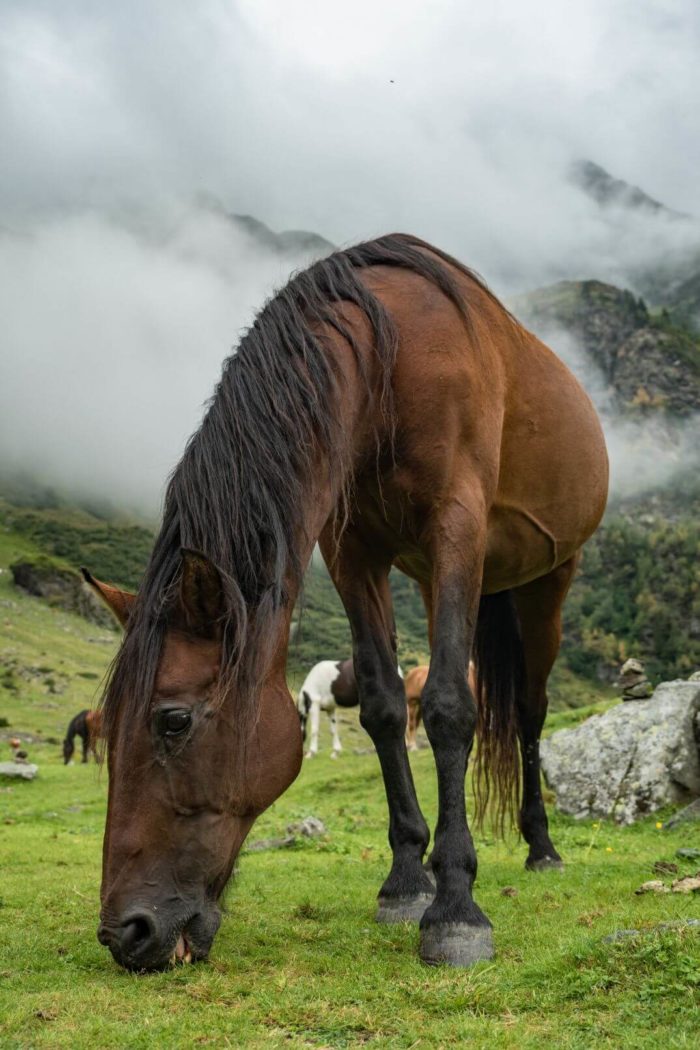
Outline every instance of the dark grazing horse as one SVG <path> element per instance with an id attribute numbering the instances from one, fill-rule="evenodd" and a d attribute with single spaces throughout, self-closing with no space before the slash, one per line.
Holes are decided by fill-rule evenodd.
<path id="1" fill-rule="evenodd" d="M 74 736 L 79 736 L 82 741 L 82 762 L 87 763 L 90 750 L 97 761 L 97 742 L 101 734 L 101 724 L 102 720 L 101 711 L 85 709 L 74 716 L 69 724 L 63 744 L 64 765 L 69 763 L 75 751 Z"/>
<path id="2" fill-rule="evenodd" d="M 539 739 L 546 709 L 546 684 L 560 641 L 560 609 L 575 570 L 579 550 L 598 525 L 606 503 L 608 468 L 603 435 L 591 402 L 570 372 L 536 337 L 521 327 L 470 269 L 411 235 L 389 235 L 334 254 L 298 274 L 266 304 L 227 362 L 206 415 L 170 479 L 159 536 L 137 596 L 95 584 L 127 628 L 103 701 L 110 771 L 99 936 L 120 964 L 138 971 L 206 957 L 220 922 L 219 900 L 251 824 L 298 776 L 302 755 L 299 719 L 285 677 L 290 620 L 314 546 L 318 541 L 350 621 L 362 723 L 376 746 L 388 800 L 392 867 L 379 893 L 380 920 L 419 919 L 423 960 L 467 965 L 493 955 L 492 926 L 472 897 L 477 860 L 465 812 L 465 774 L 476 731 L 477 817 L 497 790 L 499 818 L 516 804 L 530 869 L 561 863 L 550 837 L 540 789 Z M 418 582 L 426 605 L 431 646 L 430 670 L 422 695 L 423 719 L 437 768 L 439 812 L 432 853 L 435 889 L 422 864 L 430 835 L 416 797 L 405 745 L 406 702 L 398 665 L 388 572 L 393 564 Z M 476 694 L 464 674 L 472 655 L 477 669 Z"/>

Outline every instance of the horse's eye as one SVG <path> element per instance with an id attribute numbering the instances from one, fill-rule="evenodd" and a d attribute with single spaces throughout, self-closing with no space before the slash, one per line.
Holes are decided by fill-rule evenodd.
<path id="1" fill-rule="evenodd" d="M 158 720 L 158 728 L 161 733 L 166 736 L 175 736 L 184 732 L 190 727 L 192 719 L 191 711 L 182 709 L 172 709 L 159 712 Z"/>

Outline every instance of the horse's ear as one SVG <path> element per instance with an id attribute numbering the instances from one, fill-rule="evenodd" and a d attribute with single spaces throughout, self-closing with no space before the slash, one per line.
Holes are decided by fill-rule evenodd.
<path id="1" fill-rule="evenodd" d="M 187 548 L 181 548 L 182 567 L 179 598 L 174 614 L 176 625 L 193 635 L 212 639 L 220 636 L 220 622 L 225 612 L 224 590 L 221 575 L 216 565 L 201 552 Z"/>
<path id="2" fill-rule="evenodd" d="M 97 580 L 86 568 L 81 567 L 81 573 L 85 581 L 91 588 L 103 601 L 114 615 L 122 627 L 126 626 L 133 606 L 136 600 L 136 595 L 126 592 Z"/>

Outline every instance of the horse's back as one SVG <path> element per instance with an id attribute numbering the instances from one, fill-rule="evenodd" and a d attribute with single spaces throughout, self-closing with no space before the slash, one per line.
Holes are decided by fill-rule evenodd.
<path id="1" fill-rule="evenodd" d="M 339 673 L 339 661 L 324 660 L 319 662 L 313 666 L 307 675 L 300 689 L 299 695 L 300 699 L 305 692 L 311 701 L 318 701 L 324 704 L 333 702 L 332 685 Z"/>

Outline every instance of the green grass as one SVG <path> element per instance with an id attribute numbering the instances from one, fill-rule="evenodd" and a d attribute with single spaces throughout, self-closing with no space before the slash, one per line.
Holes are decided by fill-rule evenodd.
<path id="1" fill-rule="evenodd" d="M 635 896 L 634 889 L 651 876 L 654 861 L 673 858 L 678 845 L 699 845 L 697 830 L 660 831 L 655 816 L 629 829 L 553 817 L 553 837 L 567 860 L 566 872 L 535 875 L 523 871 L 524 847 L 514 839 L 506 844 L 482 833 L 476 837 L 480 865 L 475 897 L 494 922 L 497 958 L 466 971 L 425 968 L 417 958 L 417 928 L 377 926 L 373 921 L 375 896 L 389 865 L 384 794 L 375 755 L 353 753 L 369 743 L 349 711 L 344 713 L 342 758 L 330 760 L 328 727 L 322 723 L 320 756 L 306 763 L 296 784 L 254 827 L 251 839 L 282 835 L 288 822 L 312 814 L 325 820 L 328 835 L 290 850 L 243 854 L 209 963 L 140 978 L 121 971 L 95 939 L 107 778 L 93 765 L 62 766 L 59 743 L 69 717 L 94 699 L 102 675 L 118 636 L 17 593 L 6 572 L 0 573 L 0 661 L 10 677 L 0 675 L 0 714 L 11 724 L 0 732 L 0 749 L 9 757 L 3 738 L 19 731 L 41 772 L 33 783 L 0 783 L 0 1047 L 166 1047 L 199 1045 L 269 1047 L 564 1047 L 692 1047 L 700 1029 L 700 935 L 693 929 L 652 932 L 659 922 L 700 916 L 699 896 Z M 431 825 L 437 812 L 432 754 L 424 749 L 411 757 L 419 795 Z M 33 549 L 31 539 L 0 532 L 0 566 Z M 571 723 L 609 703 L 605 699 L 584 710 L 556 713 L 547 728 Z M 602 938 L 621 927 L 645 931 L 639 937 L 607 945 Z M 502 896 L 505 886 L 516 887 L 517 896 Z M 678 862 L 690 874 L 699 864 Z"/>

